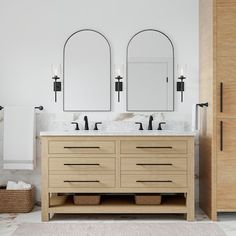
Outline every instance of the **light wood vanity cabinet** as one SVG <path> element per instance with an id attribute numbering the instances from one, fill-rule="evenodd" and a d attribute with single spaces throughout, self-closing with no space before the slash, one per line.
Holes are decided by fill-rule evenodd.
<path id="1" fill-rule="evenodd" d="M 236 212 L 236 164 L 235 160 L 236 154 L 236 63 L 236 0 L 200 0 L 200 102 L 209 102 L 209 107 L 201 111 L 200 149 L 200 206 L 213 220 L 217 220 L 217 212 Z"/>
<path id="2" fill-rule="evenodd" d="M 187 220 L 194 220 L 194 136 L 188 136 L 100 136 L 80 136 L 48 136 L 46 135 L 41 137 L 42 147 L 42 221 L 48 221 L 50 213 L 178 213 L 187 214 Z M 135 205 L 134 202 L 126 202 L 118 199 L 104 202 L 96 206 L 77 206 L 70 202 L 57 206 L 49 205 L 55 195 L 60 193 L 85 193 L 114 194 L 119 195 L 124 194 L 147 193 L 168 193 L 170 197 L 163 197 L 163 203 L 160 205 Z M 177 196 L 176 193 L 183 194 Z"/>

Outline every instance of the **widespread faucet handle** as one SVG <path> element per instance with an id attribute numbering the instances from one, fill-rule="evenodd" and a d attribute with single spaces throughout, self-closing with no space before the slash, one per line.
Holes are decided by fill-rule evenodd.
<path id="1" fill-rule="evenodd" d="M 96 122 L 94 128 L 94 130 L 98 130 L 98 126 L 96 126 L 103 123 L 101 122 Z"/>
<path id="2" fill-rule="evenodd" d="M 75 124 L 76 125 L 75 130 L 80 130 L 79 127 L 79 126 L 78 122 L 71 122 L 71 124 Z"/>
<path id="3" fill-rule="evenodd" d="M 158 126 L 158 129 L 156 130 L 163 130 L 162 127 L 162 125 L 166 124 L 166 122 L 160 122 Z"/>
<path id="4" fill-rule="evenodd" d="M 139 128 L 139 130 L 143 130 L 143 127 L 142 122 L 136 122 L 134 123 L 140 125 Z"/>

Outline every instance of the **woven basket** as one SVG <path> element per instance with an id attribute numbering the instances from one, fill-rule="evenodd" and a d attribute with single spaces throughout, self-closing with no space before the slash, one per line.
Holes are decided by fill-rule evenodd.
<path id="1" fill-rule="evenodd" d="M 100 203 L 101 196 L 97 194 L 81 194 L 79 195 L 74 195 L 73 197 L 75 206 L 76 205 L 99 205 Z"/>
<path id="2" fill-rule="evenodd" d="M 161 195 L 157 194 L 136 194 L 135 197 L 135 203 L 138 205 L 160 205 L 161 203 Z"/>
<path id="3" fill-rule="evenodd" d="M 33 208 L 35 203 L 35 188 L 33 185 L 31 189 L 25 190 L 6 190 L 6 186 L 1 186 L 0 189 L 0 213 L 26 213 L 32 211 Z"/>

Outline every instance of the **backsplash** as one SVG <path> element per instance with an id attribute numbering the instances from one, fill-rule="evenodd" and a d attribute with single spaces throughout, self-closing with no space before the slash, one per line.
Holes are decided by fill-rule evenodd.
<path id="1" fill-rule="evenodd" d="M 167 122 L 163 129 L 178 131 L 191 131 L 191 122 L 185 117 L 176 115 L 174 118 L 173 113 L 111 113 L 113 112 L 105 113 L 68 113 L 64 112 L 60 113 L 49 113 L 41 112 L 36 114 L 37 124 L 37 158 L 36 169 L 32 171 L 28 170 L 2 170 L 3 148 L 3 112 L 1 112 L 0 119 L 0 184 L 5 184 L 9 180 L 15 181 L 20 180 L 33 184 L 36 186 L 37 191 L 36 195 L 37 201 L 40 201 L 41 165 L 40 145 L 39 136 L 41 131 L 59 131 L 74 130 L 74 126 L 70 124 L 73 121 L 77 121 L 79 124 L 81 130 L 84 129 L 84 123 L 83 119 L 84 115 L 88 115 L 90 129 L 94 129 L 94 123 L 102 121 L 102 125 L 99 126 L 99 129 L 112 131 L 117 130 L 125 131 L 130 130 L 138 130 L 138 125 L 133 124 L 136 122 L 142 122 L 144 129 L 147 129 L 149 116 L 153 115 L 154 119 L 153 124 L 153 129 L 157 129 L 159 122 L 163 121 Z"/>

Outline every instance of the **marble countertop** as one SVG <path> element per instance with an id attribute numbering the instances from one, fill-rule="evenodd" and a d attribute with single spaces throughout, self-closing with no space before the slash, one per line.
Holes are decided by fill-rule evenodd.
<path id="1" fill-rule="evenodd" d="M 157 130 L 148 130 L 138 131 L 140 130 L 134 131 L 108 131 L 100 130 L 96 131 L 92 130 L 84 131 L 86 130 L 80 130 L 78 131 L 52 131 L 40 132 L 40 136 L 195 136 L 196 134 L 195 132 L 191 132 L 181 131 L 183 132 L 178 131 L 174 131 L 164 130 L 161 131 Z"/>

